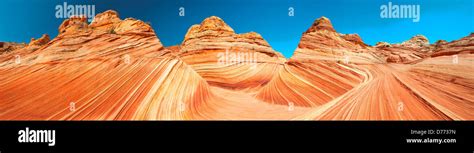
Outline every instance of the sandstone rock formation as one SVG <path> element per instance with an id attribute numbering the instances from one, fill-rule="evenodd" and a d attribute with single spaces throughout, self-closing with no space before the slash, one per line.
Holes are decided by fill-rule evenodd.
<path id="1" fill-rule="evenodd" d="M 331 22 L 329 19 L 323 16 L 323 17 L 317 19 L 313 24 L 305 33 L 309 33 L 319 31 L 326 31 L 335 32 L 335 31 Z"/>
<path id="2" fill-rule="evenodd" d="M 89 25 L 84 17 L 73 17 L 64 21 L 59 27 L 59 35 L 50 41 L 48 34 L 33 40 L 28 44 L 0 43 L 0 111 L 0 120 L 207 120 L 413 120 L 474 120 L 474 114 L 474 34 L 450 42 L 442 41 L 429 45 L 426 37 L 417 36 L 400 44 L 379 43 L 375 46 L 366 45 L 358 34 L 338 34 L 328 19 L 324 17 L 316 20 L 303 35 L 294 55 L 288 60 L 274 49 L 256 32 L 238 34 L 220 18 L 214 16 L 190 27 L 182 43 L 174 46 L 164 47 L 149 24 L 133 18 L 120 19 L 117 12 L 110 10 L 97 15 Z"/>
<path id="3" fill-rule="evenodd" d="M 164 48 L 149 26 L 138 20 L 132 19 L 118 20 L 115 11 L 108 11 L 98 15 L 97 19 L 89 26 L 84 18 L 76 17 L 65 20 L 59 29 L 61 34 L 46 44 L 47 36 L 31 42 L 30 45 L 44 45 L 37 50 L 23 55 L 21 63 L 16 63 L 9 60 L 2 60 L 3 64 L 0 70 L 2 83 L 0 108 L 2 108 L 1 119 L 24 119 L 81 120 L 85 119 L 106 120 L 135 119 L 185 119 L 188 112 L 172 111 L 177 108 L 190 108 L 204 100 L 207 93 L 207 83 L 185 63 L 170 54 L 168 50 Z M 114 24 L 107 28 L 118 32 L 109 34 L 103 27 Z M 19 53 L 22 49 L 13 51 Z M 179 76 L 182 80 L 174 79 Z M 151 107 L 161 109 L 149 109 Z"/>
<path id="4" fill-rule="evenodd" d="M 287 60 L 278 52 L 273 50 L 260 34 L 252 32 L 241 34 L 236 34 L 233 29 L 220 18 L 215 16 L 212 16 L 202 21 L 201 24 L 191 26 L 185 36 L 180 48 L 179 56 L 184 61 L 191 66 L 212 85 L 217 85 L 222 87 L 243 89 L 250 88 L 259 87 L 267 83 L 272 77 L 279 64 Z"/>
<path id="5" fill-rule="evenodd" d="M 36 40 L 37 39 L 32 38 L 28 46 L 41 46 L 47 44 L 50 40 L 50 39 L 49 35 L 45 34 L 43 35 L 42 36 L 42 37 Z"/>
<path id="6" fill-rule="evenodd" d="M 74 16 L 70 18 L 63 21 L 59 28 L 59 34 L 74 34 L 84 32 L 86 32 L 90 30 L 88 26 L 89 26 L 87 22 L 87 17 L 83 16 Z"/>
<path id="7" fill-rule="evenodd" d="M 411 47 L 423 47 L 429 45 L 429 41 L 425 36 L 421 35 L 417 35 L 415 36 L 414 36 L 408 40 L 402 43 L 401 45 Z"/>
<path id="8" fill-rule="evenodd" d="M 369 63 L 378 62 L 378 60 L 370 51 L 357 34 L 346 35 L 337 33 L 332 26 L 331 22 L 326 17 L 320 17 L 314 23 L 303 35 L 296 51 L 291 59 L 278 69 L 278 73 L 274 75 L 273 79 L 256 94 L 257 98 L 272 103 L 286 105 L 292 105 L 306 107 L 316 107 L 326 103 L 334 99 L 348 91 L 363 81 L 365 73 L 362 70 L 348 63 Z"/>
<path id="9" fill-rule="evenodd" d="M 23 48 L 27 46 L 28 45 L 24 43 L 20 43 L 6 42 L 0 42 L 0 55 L 3 54 L 5 54 L 21 48 Z"/>
<path id="10" fill-rule="evenodd" d="M 410 38 L 410 39 L 399 44 L 389 44 L 385 42 L 377 43 L 375 47 L 376 51 L 379 56 L 384 57 L 386 58 L 386 62 L 393 63 L 408 63 L 417 61 L 426 57 L 428 57 L 431 52 L 428 39 L 425 36 L 421 35 L 417 35 Z"/>
<path id="11" fill-rule="evenodd" d="M 347 41 L 348 41 L 363 47 L 368 47 L 368 45 L 364 43 L 358 34 L 342 34 L 341 37 Z"/>
<path id="12" fill-rule="evenodd" d="M 350 57 L 350 62 L 357 63 L 379 63 L 384 62 L 376 56 L 375 56 L 371 48 L 368 47 L 357 34 L 341 34 L 336 32 L 328 18 L 322 17 L 315 21 L 311 27 L 304 33 L 298 46 L 291 60 L 296 60 L 303 61 L 301 60 L 312 61 L 316 60 L 333 61 L 342 61 Z"/>
<path id="13" fill-rule="evenodd" d="M 375 47 L 374 53 L 389 53 L 386 55 L 378 55 L 381 57 L 388 57 L 387 61 L 390 63 L 408 63 L 403 65 L 397 64 L 373 64 L 363 65 L 355 64 L 353 66 L 363 72 L 363 81 L 348 91 L 330 101 L 322 104 L 305 114 L 297 117 L 297 119 L 338 120 L 414 120 L 418 119 L 429 120 L 472 120 L 474 114 L 470 110 L 474 105 L 472 98 L 474 95 L 472 83 L 474 81 L 471 73 L 474 69 L 472 57 L 474 43 L 472 33 L 471 35 L 449 43 L 440 42 L 437 47 L 427 44 L 428 42 L 426 38 L 422 36 L 416 36 L 409 40 L 401 44 L 378 43 Z"/>
<path id="14" fill-rule="evenodd" d="M 385 47 L 391 47 L 391 45 L 389 43 L 385 42 L 377 42 L 375 46 L 376 47 L 380 48 Z"/>
<path id="15" fill-rule="evenodd" d="M 165 54 L 169 51 L 163 50 L 163 46 L 154 33 L 151 27 L 142 21 L 134 19 L 130 19 L 120 20 L 116 11 L 108 11 L 98 14 L 89 26 L 86 18 L 82 16 L 74 16 L 64 21 L 59 28 L 59 33 L 57 37 L 50 41 L 48 35 L 43 35 L 43 37 L 31 42 L 28 47 L 16 51 L 16 55 L 21 56 L 22 61 L 20 65 L 30 65 L 38 63 L 57 62 L 62 62 L 72 60 L 86 60 L 98 58 L 118 58 L 126 55 L 132 57 L 142 56 L 151 52 L 155 54 Z M 0 62 L 0 65 L 11 66 L 16 66 L 11 57 L 5 56 L 11 60 Z M 37 50 L 41 46 L 41 51 Z M 48 41 L 49 43 L 45 45 Z"/>
<path id="16" fill-rule="evenodd" d="M 471 34 L 458 40 L 457 40 L 450 42 L 441 41 L 434 45 L 436 46 L 431 57 L 435 57 L 442 56 L 460 54 L 470 54 L 474 53 L 474 33 L 471 33 Z"/>
<path id="17" fill-rule="evenodd" d="M 429 44 L 428 40 L 425 36 L 417 35 L 406 41 L 400 44 L 390 44 L 386 43 L 382 44 L 376 44 L 375 48 L 380 57 L 386 57 L 386 61 L 390 63 L 409 63 L 418 62 L 426 58 L 435 56 L 453 54 L 457 54 L 461 52 L 471 52 L 472 48 L 472 34 L 459 40 L 451 42 L 448 42 L 444 40 L 440 40 L 433 44 Z M 453 49 L 457 48 L 461 50 Z"/>
<path id="18" fill-rule="evenodd" d="M 119 15 L 116 11 L 110 10 L 109 10 L 102 13 L 96 15 L 90 25 L 90 27 L 94 28 L 95 29 L 107 32 L 110 32 L 115 29 L 116 25 L 120 22 L 121 22 L 121 18 L 120 20 Z"/>

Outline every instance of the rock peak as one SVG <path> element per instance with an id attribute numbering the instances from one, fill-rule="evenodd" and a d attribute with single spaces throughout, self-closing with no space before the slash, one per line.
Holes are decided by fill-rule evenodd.
<path id="1" fill-rule="evenodd" d="M 216 16 L 211 16 L 205 19 L 199 24 L 192 25 L 188 30 L 185 36 L 184 41 L 185 41 L 191 38 L 203 36 L 202 35 L 217 35 L 221 36 L 226 35 L 234 35 L 235 33 L 233 29 L 229 26 L 220 18 Z"/>
<path id="2" fill-rule="evenodd" d="M 48 34 L 43 34 L 42 37 L 39 38 L 35 40 L 34 38 L 31 38 L 31 40 L 29 44 L 29 46 L 34 46 L 32 45 L 41 46 L 48 43 L 50 40 L 50 38 Z"/>
<path id="3" fill-rule="evenodd" d="M 143 21 L 132 18 L 126 18 L 126 19 L 122 21 L 115 27 L 114 31 L 118 34 L 138 34 L 142 35 L 151 36 L 155 35 L 153 28 L 147 23 L 143 22 Z"/>
<path id="4" fill-rule="evenodd" d="M 363 47 L 368 47 L 368 45 L 364 43 L 360 36 L 357 34 L 342 34 L 341 37 L 346 40 L 355 44 L 359 45 Z"/>
<path id="5" fill-rule="evenodd" d="M 121 21 L 117 12 L 113 10 L 107 10 L 107 11 L 97 14 L 94 18 L 90 25 L 92 27 L 97 27 L 111 24 L 116 23 Z"/>
<path id="6" fill-rule="evenodd" d="M 120 19 L 119 15 L 116 11 L 112 10 L 107 10 L 107 11 L 97 14 L 89 25 L 85 16 L 74 16 L 66 20 L 60 25 L 59 29 L 60 35 L 66 35 L 77 34 L 83 32 L 105 32 L 111 34 L 133 34 L 145 36 L 155 36 L 154 31 L 150 24 L 136 19 L 131 18 L 127 18 L 123 20 Z"/>
<path id="7" fill-rule="evenodd" d="M 85 16 L 73 16 L 68 19 L 64 20 L 58 29 L 60 34 L 70 33 L 74 33 L 79 31 L 83 31 L 88 29 L 87 17 Z"/>
<path id="8" fill-rule="evenodd" d="M 330 20 L 327 18 L 323 16 L 319 18 L 315 20 L 315 21 L 312 25 L 306 32 L 307 33 L 317 31 L 325 30 L 335 32 L 335 31 Z"/>
<path id="9" fill-rule="evenodd" d="M 426 37 L 423 35 L 419 34 L 414 36 L 410 39 L 421 39 L 428 40 L 427 37 Z"/>
<path id="10" fill-rule="evenodd" d="M 390 43 L 386 42 L 377 42 L 375 46 L 376 47 L 391 47 L 392 45 Z"/>
<path id="11" fill-rule="evenodd" d="M 406 45 L 416 47 L 420 47 L 424 46 L 429 45 L 429 41 L 425 36 L 421 35 L 416 35 L 412 37 L 408 40 L 402 43 L 404 45 Z"/>
<path id="12" fill-rule="evenodd" d="M 212 16 L 203 20 L 200 25 L 201 30 L 206 30 L 223 31 L 234 32 L 234 30 L 229 26 L 220 18 L 216 16 Z"/>

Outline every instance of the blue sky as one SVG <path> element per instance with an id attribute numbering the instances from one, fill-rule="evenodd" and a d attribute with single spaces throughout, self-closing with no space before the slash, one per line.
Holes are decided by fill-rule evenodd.
<path id="1" fill-rule="evenodd" d="M 421 17 L 419 22 L 412 22 L 412 19 L 380 19 L 380 6 L 388 4 L 389 0 L 273 0 L 67 0 L 67 4 L 93 4 L 96 8 L 95 14 L 111 9 L 118 11 L 121 18 L 131 17 L 150 22 L 164 46 L 171 46 L 181 43 L 187 30 L 191 25 L 200 23 L 205 18 L 214 15 L 220 17 L 238 33 L 243 33 L 254 31 L 261 34 L 270 44 L 276 50 L 283 53 L 286 57 L 290 57 L 296 48 L 301 36 L 318 17 L 325 16 L 331 20 L 336 31 L 343 33 L 358 33 L 367 44 L 372 45 L 379 41 L 394 43 L 402 42 L 417 34 L 424 34 L 433 44 L 436 40 L 443 39 L 449 41 L 455 40 L 468 35 L 474 31 L 474 1 L 468 0 L 390 0 L 394 4 L 416 4 L 421 6 Z M 33 37 L 37 38 L 46 33 L 53 37 L 57 36 L 59 26 L 64 19 L 55 18 L 56 5 L 62 5 L 65 0 L 2 0 L 0 7 L 0 41 L 27 42 Z M 294 7 L 296 16 L 288 16 L 288 7 Z M 179 17 L 179 7 L 185 7 L 185 17 Z"/>

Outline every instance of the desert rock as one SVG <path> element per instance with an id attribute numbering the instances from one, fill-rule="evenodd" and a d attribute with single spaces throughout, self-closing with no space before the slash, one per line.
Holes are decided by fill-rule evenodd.
<path id="1" fill-rule="evenodd" d="M 51 40 L 46 35 L 27 44 L 4 42 L 0 44 L 0 108 L 0 120 L 474 120 L 474 63 L 474 37 L 473 33 L 458 40 L 447 42 L 442 41 L 429 45 L 426 37 L 416 36 L 400 44 L 379 43 L 375 46 L 366 45 L 358 34 L 341 34 L 336 32 L 327 18 L 320 18 L 304 32 L 293 56 L 288 60 L 268 44 L 259 33 L 253 32 L 238 34 L 219 17 L 212 16 L 198 24 L 190 27 L 182 43 L 164 47 L 150 25 L 137 19 L 129 18 L 121 21 L 116 11 L 107 11 L 97 15 L 91 25 L 81 17 L 75 17 L 65 20 L 59 27 L 60 34 Z"/>

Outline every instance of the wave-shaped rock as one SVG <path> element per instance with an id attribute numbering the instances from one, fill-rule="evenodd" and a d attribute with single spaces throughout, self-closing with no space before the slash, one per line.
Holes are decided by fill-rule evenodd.
<path id="1" fill-rule="evenodd" d="M 294 55 L 288 60 L 275 50 L 256 32 L 238 34 L 219 17 L 212 16 L 198 24 L 190 27 L 181 44 L 164 47 L 149 24 L 133 18 L 121 20 L 117 12 L 111 10 L 98 14 L 89 25 L 84 17 L 77 16 L 65 20 L 59 27 L 59 35 L 51 40 L 47 34 L 26 44 L 0 42 L 0 120 L 186 120 L 190 119 L 207 120 L 252 120 L 265 119 L 288 120 L 292 119 L 315 120 L 474 120 L 474 94 L 473 57 L 474 49 L 473 34 L 451 42 L 441 41 L 430 45 L 425 37 L 417 36 L 400 44 L 379 43 L 375 46 L 366 45 L 358 34 L 338 34 L 327 17 L 320 18 L 304 33 Z"/>
<path id="2" fill-rule="evenodd" d="M 278 66 L 287 60 L 279 53 L 273 50 L 260 34 L 253 32 L 238 34 L 220 18 L 215 16 L 212 16 L 202 21 L 201 24 L 191 26 L 186 34 L 184 39 L 180 47 L 179 55 L 183 61 L 192 66 L 201 76 L 207 80 L 210 84 L 228 88 L 234 88 L 243 89 L 259 87 L 267 83 L 272 77 Z"/>
<path id="3" fill-rule="evenodd" d="M 349 62 L 353 63 L 366 62 L 372 63 L 378 60 L 372 56 L 367 45 L 365 45 L 357 34 L 345 35 L 337 33 L 333 28 L 331 23 L 328 18 L 322 17 L 315 21 L 313 25 L 303 34 L 299 45 L 291 59 L 278 69 L 278 72 L 268 84 L 257 93 L 256 97 L 270 103 L 285 105 L 291 104 L 304 107 L 316 107 L 328 102 L 343 94 L 359 84 L 364 78 L 365 73 L 353 65 L 349 64 Z"/>

